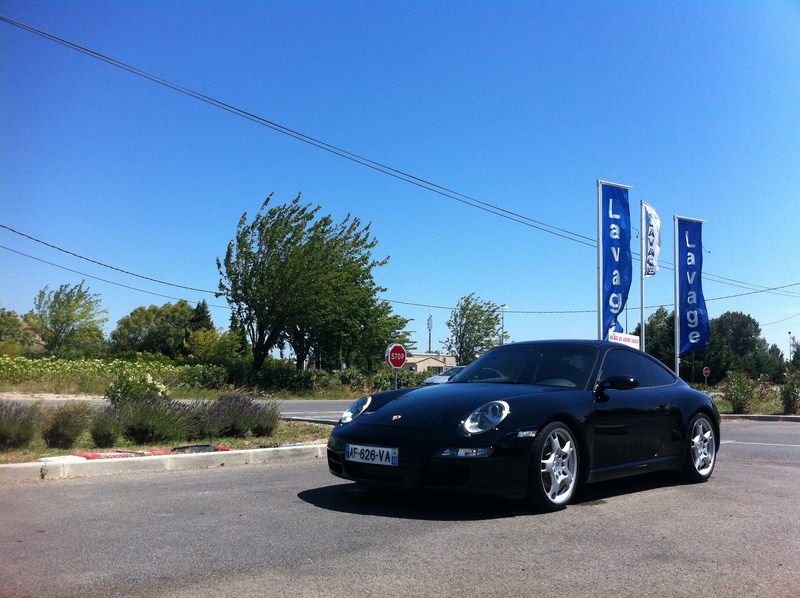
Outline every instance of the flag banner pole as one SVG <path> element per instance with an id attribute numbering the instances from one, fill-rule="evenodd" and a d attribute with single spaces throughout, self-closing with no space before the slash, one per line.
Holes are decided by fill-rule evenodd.
<path id="1" fill-rule="evenodd" d="M 680 313 L 679 290 L 679 276 L 680 276 L 678 264 L 679 257 L 678 221 L 678 216 L 674 216 L 674 262 L 676 265 L 674 269 L 674 371 L 680 377 L 680 357 L 679 348 L 680 340 L 679 325 Z"/>
<path id="2" fill-rule="evenodd" d="M 640 216 L 641 226 L 640 231 L 641 241 L 640 245 L 641 255 L 641 266 L 640 309 L 640 350 L 646 351 L 645 311 L 645 301 L 646 255 L 646 247 L 645 234 L 646 226 L 645 201 L 640 201 Z"/>
<path id="3" fill-rule="evenodd" d="M 598 340 L 607 340 L 610 330 L 621 333 L 622 327 L 617 319 L 625 308 L 632 279 L 631 228 L 628 192 L 633 187 L 598 180 Z"/>
<path id="4" fill-rule="evenodd" d="M 641 259 L 642 263 L 641 298 L 641 349 L 645 352 L 645 279 L 653 276 L 657 273 L 661 244 L 660 220 L 655 209 L 642 200 L 641 205 Z"/>
<path id="5" fill-rule="evenodd" d="M 678 305 L 679 311 L 676 317 L 676 325 L 678 341 L 676 349 L 679 357 L 683 355 L 704 349 L 708 344 L 710 337 L 710 326 L 702 286 L 703 249 L 702 244 L 702 220 L 681 217 L 677 217 L 677 234 L 676 238 L 678 249 L 676 263 L 676 272 L 678 272 Z"/>

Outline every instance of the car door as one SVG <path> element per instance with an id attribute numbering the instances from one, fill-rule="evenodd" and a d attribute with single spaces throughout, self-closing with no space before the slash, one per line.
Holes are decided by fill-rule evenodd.
<path id="1" fill-rule="evenodd" d="M 595 407 L 593 433 L 594 446 L 592 470 L 597 470 L 618 468 L 639 464 L 658 458 L 668 434 L 670 419 L 670 406 L 666 395 L 650 384 L 647 365 L 643 360 L 647 357 L 622 347 L 609 350 L 605 355 L 598 378 L 600 382 L 614 376 L 634 378 L 639 382 L 635 388 L 622 389 L 608 388 L 598 390 L 595 394 Z"/>

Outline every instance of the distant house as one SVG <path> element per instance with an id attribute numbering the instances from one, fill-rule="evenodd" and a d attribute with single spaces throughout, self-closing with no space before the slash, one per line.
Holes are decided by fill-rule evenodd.
<path id="1" fill-rule="evenodd" d="M 455 356 L 437 353 L 409 353 L 403 368 L 414 372 L 425 373 L 432 375 L 441 373 L 444 370 L 457 365 Z"/>

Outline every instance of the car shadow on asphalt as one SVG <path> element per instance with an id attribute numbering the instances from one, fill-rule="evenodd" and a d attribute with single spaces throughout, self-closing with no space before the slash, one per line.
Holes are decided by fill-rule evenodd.
<path id="1" fill-rule="evenodd" d="M 347 482 L 298 492 L 298 498 L 318 508 L 352 514 L 408 519 L 440 521 L 473 521 L 548 514 L 536 510 L 523 501 L 488 496 L 446 492 L 398 490 L 364 486 L 354 483 Z M 602 505 L 616 497 L 679 485 L 675 476 L 657 473 L 579 487 L 570 508 L 582 508 Z"/>

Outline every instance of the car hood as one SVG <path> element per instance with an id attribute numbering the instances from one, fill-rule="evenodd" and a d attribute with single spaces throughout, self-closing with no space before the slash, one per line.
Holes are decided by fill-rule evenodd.
<path id="1" fill-rule="evenodd" d="M 414 389 L 381 405 L 379 397 L 375 397 L 377 406 L 358 417 L 355 421 L 361 425 L 427 428 L 463 421 L 471 412 L 485 403 L 495 400 L 503 400 L 509 403 L 512 414 L 514 410 L 514 403 L 524 398 L 529 398 L 552 392 L 564 392 L 538 386 L 485 383 L 450 383 Z"/>

